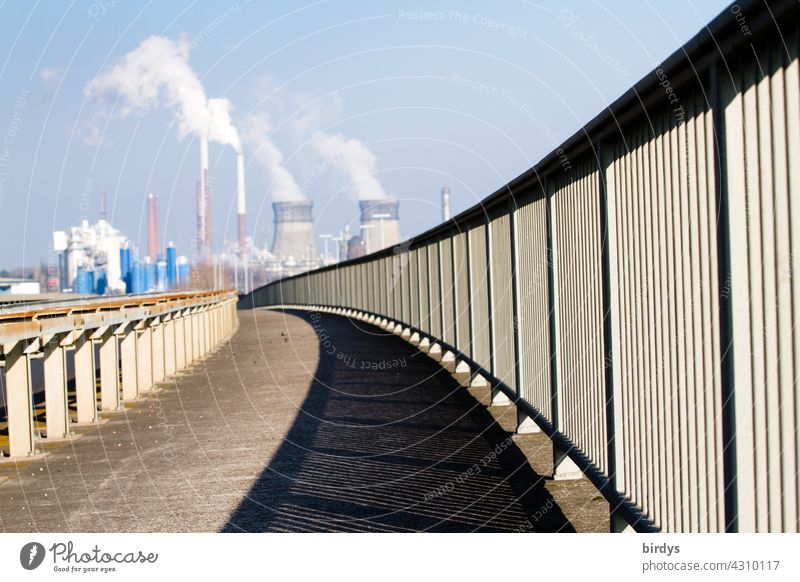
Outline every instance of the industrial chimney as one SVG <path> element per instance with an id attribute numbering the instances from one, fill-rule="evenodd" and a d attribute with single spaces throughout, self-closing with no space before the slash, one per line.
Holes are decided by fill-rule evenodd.
<path id="1" fill-rule="evenodd" d="M 158 197 L 151 192 L 147 196 L 147 210 L 148 240 L 147 255 L 151 260 L 155 262 L 159 253 L 158 250 L 160 220 L 159 215 Z"/>
<path id="2" fill-rule="evenodd" d="M 449 187 L 443 187 L 441 191 L 442 222 L 446 222 L 450 219 L 451 215 L 450 208 L 450 192 Z"/>
<path id="3" fill-rule="evenodd" d="M 201 182 L 199 179 L 196 183 L 196 219 L 195 223 L 196 229 L 196 234 L 194 247 L 198 254 L 198 255 L 202 253 L 203 243 L 203 219 L 201 215 L 202 203 L 202 191 Z"/>
<path id="4" fill-rule="evenodd" d="M 237 196 L 238 218 L 239 257 L 242 258 L 244 256 L 246 231 L 246 209 L 245 188 L 244 165 L 244 159 L 243 155 L 240 151 L 237 155 Z"/>
<path id="5" fill-rule="evenodd" d="M 317 260 L 316 247 L 313 236 L 312 201 L 295 201 L 293 202 L 273 202 L 275 229 L 273 243 L 271 251 L 275 258 L 282 263 L 290 260 L 297 264 L 302 263 L 311 264 Z"/>
<path id="6" fill-rule="evenodd" d="M 393 246 L 401 242 L 401 238 L 399 225 L 398 202 L 393 199 L 378 199 L 376 200 L 363 200 L 359 202 L 361 214 L 361 238 L 365 241 L 366 253 L 372 253 L 387 247 Z"/>
<path id="7" fill-rule="evenodd" d="M 209 165 L 208 158 L 208 137 L 202 136 L 200 140 L 200 164 L 201 168 L 200 185 L 198 196 L 198 240 L 203 261 L 210 262 L 212 254 L 212 248 L 210 202 Z"/>

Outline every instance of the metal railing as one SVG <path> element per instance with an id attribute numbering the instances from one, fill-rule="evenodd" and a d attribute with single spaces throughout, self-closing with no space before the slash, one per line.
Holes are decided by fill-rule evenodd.
<path id="1" fill-rule="evenodd" d="M 543 429 L 554 439 L 556 466 L 569 459 L 591 479 L 612 503 L 614 529 L 681 531 L 798 531 L 800 516 L 798 398 L 796 379 L 800 366 L 800 285 L 793 280 L 793 268 L 800 251 L 800 144 L 799 5 L 794 1 L 748 2 L 731 5 L 703 31 L 545 159 L 470 210 L 398 247 L 276 282 L 254 291 L 242 304 L 253 306 L 292 305 L 352 313 L 399 333 L 478 379 L 491 382 L 494 402 L 515 401 L 520 411 L 520 430 Z"/>
<path id="2" fill-rule="evenodd" d="M 37 440 L 58 441 L 69 437 L 74 426 L 97 423 L 99 411 L 118 411 L 124 404 L 154 390 L 156 385 L 200 359 L 232 335 L 238 325 L 235 291 L 204 292 L 135 295 L 107 298 L 80 299 L 0 309 L 0 353 L 2 357 L 6 415 L 8 426 L 8 456 L 12 460 L 24 459 L 37 453 Z M 34 385 L 31 374 L 31 360 L 43 358 L 44 428 L 37 431 L 34 420 L 35 400 L 42 387 Z M 69 417 L 68 368 L 74 370 L 76 420 Z M 99 408 L 97 393 L 98 379 L 100 388 Z"/>

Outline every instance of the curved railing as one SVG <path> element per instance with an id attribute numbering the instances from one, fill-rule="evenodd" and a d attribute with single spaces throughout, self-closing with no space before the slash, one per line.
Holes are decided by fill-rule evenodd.
<path id="1" fill-rule="evenodd" d="M 13 460 L 23 459 L 37 453 L 37 441 L 58 441 L 69 437 L 73 426 L 97 423 L 99 411 L 117 411 L 125 403 L 151 392 L 156 385 L 200 359 L 233 334 L 237 326 L 236 293 L 231 291 L 204 291 L 88 298 L 0 308 L 0 352 L 4 369 L 3 384 L 8 431 L 8 456 Z M 76 419 L 70 418 L 67 369 L 74 369 Z M 31 375 L 31 360 L 43 358 L 43 386 L 34 386 Z M 44 426 L 38 427 L 34 420 L 35 395 L 44 392 Z M 98 379 L 100 387 L 99 404 L 97 394 Z"/>
<path id="2" fill-rule="evenodd" d="M 568 458 L 593 481 L 613 505 L 615 527 L 675 531 L 799 531 L 797 375 L 800 371 L 800 286 L 793 279 L 793 265 L 800 249 L 800 128 L 798 3 L 793 1 L 749 2 L 732 5 L 703 31 L 540 163 L 461 215 L 395 248 L 272 283 L 245 297 L 243 305 L 317 307 L 360 314 L 426 346 L 439 344 L 451 364 L 491 382 L 496 403 L 507 398 L 519 404 L 521 430 L 544 429 L 556 443 L 556 468 Z"/>

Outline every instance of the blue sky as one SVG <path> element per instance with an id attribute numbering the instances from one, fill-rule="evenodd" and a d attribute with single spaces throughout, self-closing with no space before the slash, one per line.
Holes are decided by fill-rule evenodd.
<path id="1" fill-rule="evenodd" d="M 377 176 L 386 192 L 400 200 L 401 232 L 407 237 L 437 224 L 440 186 L 449 185 L 454 213 L 467 208 L 534 164 L 696 33 L 728 4 L 718 0 L 533 2 L 514 0 L 500 3 L 455 1 L 401 2 L 148 2 L 97 0 L 93 2 L 0 2 L 0 267 L 30 266 L 48 255 L 52 231 L 99 217 L 101 193 L 106 191 L 111 221 L 135 242 L 144 242 L 144 200 L 148 190 L 160 195 L 166 239 L 175 241 L 181 253 L 188 253 L 195 222 L 195 185 L 199 166 L 197 142 L 191 136 L 180 139 L 170 111 L 157 108 L 124 117 L 99 118 L 100 103 L 84 98 L 86 84 L 152 35 L 189 39 L 193 47 L 188 61 L 202 81 L 207 95 L 231 100 L 233 122 L 242 130 L 247 116 L 267 112 L 273 124 L 272 138 L 286 157 L 286 164 L 313 202 L 318 234 L 336 232 L 346 223 L 357 225 L 358 206 L 341 174 L 330 170 L 296 127 L 301 116 L 312 119 L 312 131 L 336 132 L 365 143 L 377 158 Z M 236 237 L 235 158 L 231 149 L 211 144 L 214 246 Z M 248 229 L 260 244 L 271 235 L 270 180 L 263 168 L 247 157 Z"/>

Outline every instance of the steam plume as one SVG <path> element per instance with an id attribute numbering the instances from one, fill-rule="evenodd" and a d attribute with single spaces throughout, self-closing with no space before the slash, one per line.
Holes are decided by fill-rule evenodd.
<path id="1" fill-rule="evenodd" d="M 270 139 L 271 125 L 268 114 L 262 112 L 250 116 L 245 123 L 244 139 L 249 144 L 249 148 L 253 151 L 253 155 L 265 169 L 271 180 L 271 187 L 272 199 L 277 202 L 302 201 L 307 199 L 292 175 L 284 164 L 284 155 Z"/>
<path id="2" fill-rule="evenodd" d="M 89 97 L 99 98 L 119 96 L 122 104 L 122 115 L 126 116 L 133 112 L 163 106 L 174 110 L 180 139 L 191 133 L 198 136 L 207 135 L 210 140 L 233 147 L 237 152 L 241 151 L 240 138 L 230 119 L 231 103 L 226 99 L 208 99 L 201 82 L 188 63 L 190 44 L 185 38 L 174 40 L 160 36 L 151 36 L 126 55 L 115 65 L 86 85 L 85 94 Z"/>
<path id="3" fill-rule="evenodd" d="M 375 200 L 389 197 L 379 181 L 375 176 L 377 169 L 377 158 L 363 142 L 337 134 L 318 133 L 312 139 L 313 145 L 330 166 L 338 168 L 350 177 L 352 191 L 359 200 Z"/>

